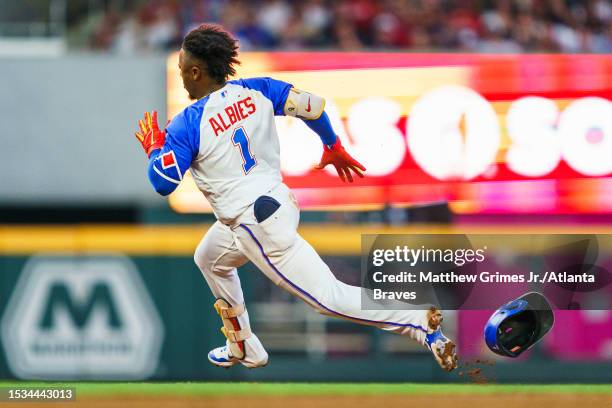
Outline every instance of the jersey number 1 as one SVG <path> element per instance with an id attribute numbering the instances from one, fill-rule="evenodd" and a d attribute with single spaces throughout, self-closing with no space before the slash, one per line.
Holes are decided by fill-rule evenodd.
<path id="1" fill-rule="evenodd" d="M 243 165 L 242 165 L 244 173 L 248 174 L 251 169 L 257 164 L 255 157 L 251 154 L 249 144 L 249 140 L 247 135 L 243 127 L 239 127 L 234 130 L 232 137 L 232 141 L 234 146 L 238 146 L 243 160 Z"/>

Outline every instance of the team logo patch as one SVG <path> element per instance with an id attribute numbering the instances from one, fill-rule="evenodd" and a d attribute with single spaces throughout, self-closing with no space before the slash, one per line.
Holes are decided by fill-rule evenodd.
<path id="1" fill-rule="evenodd" d="M 176 159 L 173 151 L 169 151 L 169 152 L 162 155 L 161 159 L 162 169 L 166 169 L 170 167 L 176 166 Z"/>
<path id="2" fill-rule="evenodd" d="M 154 171 L 160 175 L 163 178 L 176 184 L 179 184 L 182 179 L 182 174 L 175 155 L 174 151 L 170 151 L 163 154 L 158 158 L 161 164 L 161 171 L 157 166 L 153 166 Z"/>

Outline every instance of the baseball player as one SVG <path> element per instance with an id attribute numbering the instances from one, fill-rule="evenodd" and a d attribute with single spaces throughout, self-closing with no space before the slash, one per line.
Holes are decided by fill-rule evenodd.
<path id="1" fill-rule="evenodd" d="M 222 331 L 226 338 L 225 345 L 211 350 L 207 357 L 214 366 L 229 367 L 239 363 L 249 368 L 264 367 L 268 361 L 268 353 L 251 328 L 237 269 L 250 260 L 273 282 L 301 299 L 320 313 L 374 326 L 409 337 L 428 347 L 441 367 L 449 371 L 456 367 L 455 344 L 441 333 L 442 316 L 439 310 L 361 310 L 361 288 L 345 284 L 337 279 L 311 246 L 297 232 L 299 217 L 298 204 L 289 188 L 283 183 L 280 168 L 279 142 L 274 119 L 275 114 L 298 117 L 322 139 L 323 151 L 318 170 L 332 164 L 343 182 L 353 182 L 354 177 L 361 177 L 366 169 L 347 152 L 336 135 L 324 110 L 325 102 L 320 96 L 294 88 L 291 84 L 269 78 L 227 79 L 235 74 L 234 64 L 238 64 L 237 41 L 217 25 L 203 25 L 186 34 L 180 51 L 179 67 L 184 87 L 194 102 L 173 118 L 163 131 L 158 128 L 156 111 L 146 114 L 136 135 L 149 158 L 148 177 L 155 190 L 162 195 L 169 195 L 181 182 L 185 173 L 189 169 L 198 187 L 210 203 L 217 219 L 196 248 L 194 259 L 216 299 L 214 306 L 222 321 Z"/>

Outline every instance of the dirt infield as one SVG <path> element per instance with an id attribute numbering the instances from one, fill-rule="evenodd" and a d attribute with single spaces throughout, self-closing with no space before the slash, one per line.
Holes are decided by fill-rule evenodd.
<path id="1" fill-rule="evenodd" d="M 186 396 L 175 397 L 169 396 L 159 396 L 83 397 L 74 402 L 60 404 L 56 403 L 28 404 L 22 403 L 10 405 L 21 407 L 72 408 L 104 408 L 111 407 L 134 408 L 176 408 L 180 407 L 199 408 L 226 408 L 230 407 L 253 408 L 350 408 L 354 407 L 367 408 L 401 407 L 456 408 L 465 408 L 484 407 L 491 408 L 522 407 L 595 408 L 612 406 L 612 394 L 555 394 L 517 393 L 515 394 L 444 394 L 428 396 L 424 395 L 338 396 L 238 396 L 234 397 Z M 444 385 L 440 385 L 440 392 L 444 392 Z"/>

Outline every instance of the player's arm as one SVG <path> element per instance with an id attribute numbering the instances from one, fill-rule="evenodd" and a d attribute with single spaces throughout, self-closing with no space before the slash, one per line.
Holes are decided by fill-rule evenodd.
<path id="1" fill-rule="evenodd" d="M 353 182 L 352 172 L 363 178 L 362 171 L 366 170 L 364 166 L 351 157 L 345 150 L 333 129 L 328 116 L 324 111 L 325 100 L 321 97 L 311 93 L 295 89 L 291 84 L 270 78 L 256 78 L 242 79 L 234 81 L 245 87 L 259 91 L 272 102 L 274 114 L 278 116 L 292 116 L 302 119 L 308 127 L 318 134 L 322 141 L 324 150 L 320 163 L 315 168 L 321 169 L 330 164 L 335 167 L 340 178 L 344 181 Z"/>
<path id="2" fill-rule="evenodd" d="M 194 149 L 190 142 L 184 123 L 184 116 L 180 113 L 163 131 L 159 129 L 157 122 L 157 112 L 153 111 L 152 114 L 145 113 L 145 119 L 139 122 L 140 131 L 135 134 L 142 145 L 145 152 L 149 158 L 148 169 L 148 178 L 157 193 L 165 196 L 173 192 L 182 180 L 185 172 L 189 167 L 194 156 Z"/>
<path id="3" fill-rule="evenodd" d="M 352 172 L 360 177 L 364 177 L 362 171 L 366 171 L 365 167 L 348 154 L 341 144 L 340 139 L 334 131 L 328 116 L 324 110 L 325 104 L 325 100 L 320 96 L 307 92 L 296 89 L 292 87 L 288 92 L 284 107 L 284 114 L 288 116 L 293 116 L 302 119 L 306 125 L 318 135 L 323 143 L 324 147 L 324 151 L 320 162 L 315 168 L 321 169 L 330 164 L 334 166 L 340 178 L 344 181 L 353 182 Z"/>

